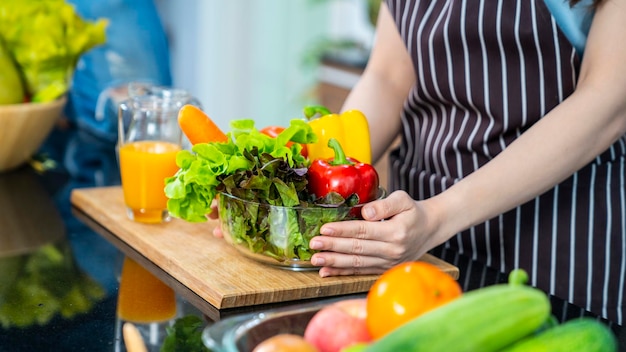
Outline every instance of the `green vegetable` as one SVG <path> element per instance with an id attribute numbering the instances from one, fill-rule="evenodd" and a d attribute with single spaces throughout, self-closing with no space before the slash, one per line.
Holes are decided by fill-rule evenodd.
<path id="1" fill-rule="evenodd" d="M 219 192 L 219 209 L 222 227 L 236 244 L 243 245 L 254 253 L 262 253 L 281 261 L 287 259 L 309 260 L 314 251 L 309 248 L 309 239 L 319 234 L 320 227 L 324 223 L 346 219 L 350 214 L 350 207 L 358 203 L 358 196 L 351 196 L 346 199 L 334 191 L 318 199 L 307 191 L 307 168 L 310 161 L 300 154 L 301 146 L 297 143 L 309 143 L 317 139 L 309 124 L 302 120 L 294 119 L 289 126 L 274 138 L 258 131 L 254 126 L 254 120 L 232 120 L 227 142 L 199 143 L 194 145 L 191 152 L 182 150 L 177 156 L 177 164 L 180 168 L 175 176 L 166 180 L 165 192 L 168 197 L 168 209 L 175 217 L 194 222 L 206 221 L 206 216 L 211 210 L 211 203 Z M 285 146 L 288 141 L 296 142 L 289 147 Z M 306 208 L 306 211 L 299 211 L 293 207 Z"/>
<path id="2" fill-rule="evenodd" d="M 211 211 L 211 203 L 218 192 L 218 186 L 222 187 L 221 191 L 233 192 L 236 187 L 223 185 L 224 182 L 241 182 L 243 178 L 250 178 L 248 187 L 258 193 L 257 199 L 263 199 L 269 204 L 291 206 L 299 203 L 298 194 L 304 187 L 296 179 L 286 182 L 279 180 L 282 176 L 268 180 L 262 175 L 253 175 L 245 172 L 270 167 L 276 161 L 284 161 L 282 173 L 305 173 L 309 161 L 300 154 L 301 146 L 296 143 L 308 143 L 316 139 L 309 125 L 303 120 L 294 119 L 288 127 L 275 138 L 270 137 L 255 129 L 253 120 L 244 119 L 231 121 L 232 131 L 228 133 L 228 141 L 224 143 L 216 142 L 194 144 L 191 152 L 185 150 L 178 153 L 176 162 L 180 169 L 173 177 L 166 179 L 165 192 L 168 198 L 168 209 L 173 216 L 192 222 L 203 222 Z M 286 137 L 297 144 L 286 147 Z M 278 196 L 270 196 L 268 192 L 278 192 Z M 253 195 L 248 194 L 245 199 L 256 199 Z M 261 193 L 260 188 L 265 188 L 265 193 Z M 278 173 L 277 167 L 271 167 Z M 239 177 L 234 175 L 240 173 Z"/>
<path id="3" fill-rule="evenodd" d="M 211 351 L 206 347 L 204 345 L 202 339 L 202 332 L 204 325 L 202 319 L 194 315 L 189 315 L 177 319 L 172 326 L 166 328 L 167 335 L 160 349 L 161 352 L 194 352 Z"/>
<path id="4" fill-rule="evenodd" d="M 308 246 L 311 238 L 318 235 L 322 224 L 351 218 L 350 207 L 358 204 L 358 196 L 354 195 L 345 200 L 336 193 L 323 198 L 306 202 L 300 199 L 307 197 L 305 176 L 289 168 L 284 160 L 271 158 L 263 161 L 262 156 L 256 170 L 238 173 L 227 177 L 220 189 L 227 193 L 219 196 L 219 208 L 222 230 L 228 233 L 234 244 L 246 246 L 252 253 L 261 253 L 281 262 L 287 260 L 309 260 L 315 252 Z M 319 206 L 318 202 L 327 203 L 327 206 Z M 268 204 L 285 206 L 273 207 Z M 237 199 L 227 195 L 234 195 Z"/>
<path id="5" fill-rule="evenodd" d="M 465 293 L 461 297 L 416 318 L 401 326 L 370 345 L 365 351 L 381 352 L 386 351 L 444 351 L 448 352 L 467 351 L 478 351 L 485 352 L 496 351 L 532 333 L 544 324 L 550 315 L 550 303 L 545 293 L 537 289 L 515 283 L 494 285 Z"/>
<path id="6" fill-rule="evenodd" d="M 570 320 L 554 327 L 550 328 L 535 336 L 528 337 L 517 342 L 510 347 L 502 350 L 506 352 L 524 352 L 528 351 L 539 352 L 610 352 L 617 351 L 617 343 L 615 335 L 603 324 L 591 318 L 580 318 L 578 319 Z"/>
<path id="7" fill-rule="evenodd" d="M 0 105 L 7 104 L 16 104 L 24 102 L 24 90 L 19 72 L 1 37 L 0 40 Z"/>
<path id="8" fill-rule="evenodd" d="M 63 0 L 41 0 L 19 1 L 0 1 L 0 38 L 4 41 L 9 52 L 21 73 L 27 96 L 34 102 L 52 101 L 67 92 L 72 75 L 79 57 L 92 48 L 105 42 L 107 21 L 103 19 L 93 22 L 83 20 L 75 11 L 74 7 Z M 15 85 L 13 89 L 20 90 L 19 86 Z"/>

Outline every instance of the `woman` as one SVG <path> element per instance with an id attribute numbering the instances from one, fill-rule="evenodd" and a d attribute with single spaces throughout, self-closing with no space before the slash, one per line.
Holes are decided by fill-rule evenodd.
<path id="1" fill-rule="evenodd" d="M 623 324 L 626 268 L 626 196 L 625 192 L 626 112 L 626 0 L 602 0 L 569 7 L 567 3 L 548 0 L 488 1 L 450 0 L 444 1 L 388 0 L 382 5 L 378 20 L 376 42 L 364 74 L 343 107 L 361 109 L 369 118 L 375 160 L 401 131 L 402 145 L 391 154 L 390 190 L 396 190 L 385 199 L 363 207 L 364 221 L 325 224 L 309 246 L 324 251 L 313 255 L 312 263 L 321 267 L 320 276 L 379 273 L 402 261 L 415 260 L 438 245 L 454 248 L 504 272 L 520 267 L 529 272 L 531 284 L 620 324 Z M 587 20 L 591 20 L 587 38 Z"/>

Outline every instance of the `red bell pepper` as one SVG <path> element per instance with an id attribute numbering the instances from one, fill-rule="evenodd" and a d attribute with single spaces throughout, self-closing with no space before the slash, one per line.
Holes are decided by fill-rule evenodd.
<path id="1" fill-rule="evenodd" d="M 308 190 L 318 198 L 326 196 L 329 192 L 335 192 L 341 195 L 345 199 L 354 194 L 358 195 L 359 203 L 365 203 L 374 200 L 378 194 L 379 178 L 376 169 L 370 164 L 360 162 L 353 158 L 346 157 L 340 144 L 336 139 L 332 138 L 328 141 L 328 146 L 333 149 L 335 154 L 334 158 L 326 159 L 318 159 L 314 160 L 308 170 L 307 176 L 308 182 Z"/>

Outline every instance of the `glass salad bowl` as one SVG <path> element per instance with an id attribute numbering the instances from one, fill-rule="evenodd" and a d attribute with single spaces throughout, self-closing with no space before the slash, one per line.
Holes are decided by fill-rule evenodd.
<path id="1" fill-rule="evenodd" d="M 331 222 L 361 219 L 361 209 L 364 204 L 358 204 L 354 206 L 341 205 L 337 206 L 322 206 L 292 207 L 276 206 L 249 201 L 224 193 L 220 193 L 218 205 L 219 209 L 219 219 L 225 240 L 236 248 L 240 253 L 249 258 L 270 265 L 292 270 L 318 270 L 310 263 L 310 258 L 316 251 L 309 248 L 309 242 L 313 236 L 317 236 L 322 225 Z M 379 187 L 377 199 L 383 199 L 386 195 L 385 189 Z"/>

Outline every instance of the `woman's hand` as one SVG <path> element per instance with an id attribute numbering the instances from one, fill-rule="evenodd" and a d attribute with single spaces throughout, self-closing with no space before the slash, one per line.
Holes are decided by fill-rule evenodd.
<path id="1" fill-rule="evenodd" d="M 418 259 L 428 251 L 437 245 L 444 242 L 447 238 L 438 239 L 436 233 L 439 227 L 435 209 L 429 209 L 428 202 L 416 202 L 405 191 L 397 191 L 390 194 L 387 198 L 369 203 L 363 207 L 362 212 L 365 221 L 349 221 L 328 223 L 322 226 L 320 232 L 322 236 L 316 236 L 310 242 L 310 248 L 323 251 L 313 255 L 311 264 L 322 267 L 318 273 L 323 277 L 341 275 L 372 274 L 381 273 L 399 263 Z"/>
<path id="2" fill-rule="evenodd" d="M 218 219 L 219 215 L 218 211 L 218 207 L 217 198 L 212 201 L 211 207 L 211 211 L 207 216 L 208 218 L 213 220 Z M 220 223 L 218 222 L 216 226 L 213 230 L 213 234 L 214 236 L 219 238 L 223 238 L 223 234 L 222 232 Z"/>

